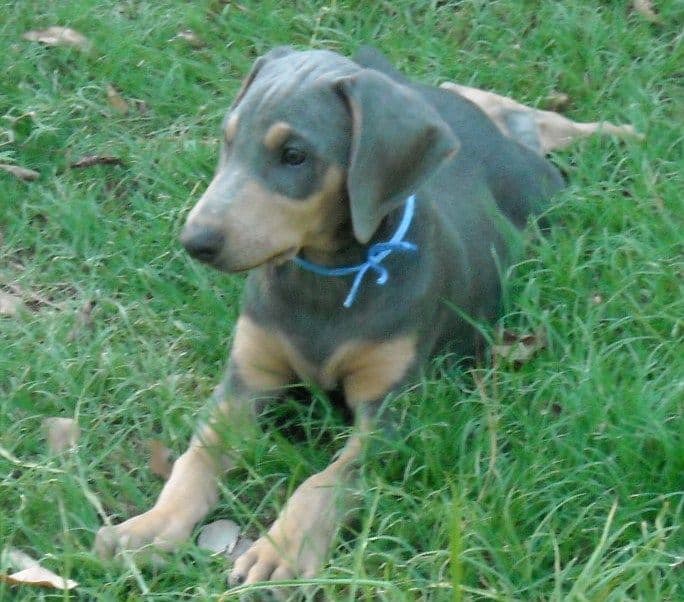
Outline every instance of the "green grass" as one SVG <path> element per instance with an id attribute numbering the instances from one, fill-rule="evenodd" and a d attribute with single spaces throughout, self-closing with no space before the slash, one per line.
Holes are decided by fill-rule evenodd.
<path id="1" fill-rule="evenodd" d="M 19 461 L 0 456 L 0 543 L 24 550 L 81 584 L 70 596 L 82 600 L 213 599 L 225 592 L 226 564 L 189 544 L 162 569 L 140 571 L 99 561 L 89 550 L 101 521 L 94 500 L 116 521 L 149 507 L 162 485 L 148 470 L 145 440 L 156 436 L 180 453 L 191 434 L 194 420 L 220 374 L 238 309 L 242 278 L 216 274 L 188 260 L 175 239 L 184 216 L 212 175 L 220 118 L 255 56 L 278 44 L 325 47 L 349 54 L 362 42 L 376 43 L 404 71 L 430 84 L 451 80 L 491 89 L 537 106 L 554 89 L 572 98 L 567 114 L 576 120 L 631 122 L 647 136 L 643 143 L 591 138 L 556 156 L 571 182 L 551 213 L 556 226 L 546 240 L 536 242 L 510 276 L 507 328 L 547 330 L 550 346 L 518 371 L 506 365 L 482 371 L 480 389 L 471 376 L 437 367 L 434 376 L 394 402 L 403 437 L 393 442 L 378 442 L 363 475 L 364 487 L 357 521 L 341 535 L 320 587 L 330 600 L 682 600 L 682 572 L 684 341 L 682 155 L 684 114 L 682 22 L 684 7 L 678 0 L 657 2 L 663 23 L 655 26 L 627 9 L 628 2 L 483 1 L 312 2 L 126 1 L 0 2 L 0 160 L 39 170 L 40 180 L 25 184 L 0 171 L 0 286 L 20 286 L 28 307 L 19 317 L 0 317 L 0 446 Z M 272 519 L 296 483 L 326 463 L 345 429 L 324 398 L 315 397 L 315 412 L 299 406 L 289 412 L 307 426 L 296 444 L 273 432 L 251 450 L 244 469 L 224 481 L 222 501 L 212 516 L 233 518 L 254 535 Z M 83 431 L 77 450 L 57 458 L 49 454 L 39 425 L 45 416 L 77 417 Z M 78 29 L 93 42 L 90 53 L 21 41 L 21 32 L 57 24 Z M 71 171 L 68 163 L 85 154 L 116 154 L 124 164 Z M 67 598 L 61 594 L 0 586 L 0 599 Z M 113 83 L 133 108 L 122 116 L 107 103 L 106 86 Z M 91 327 L 73 330 L 80 307 L 97 298 Z M 189 27 L 206 43 L 199 50 L 175 35 Z"/>

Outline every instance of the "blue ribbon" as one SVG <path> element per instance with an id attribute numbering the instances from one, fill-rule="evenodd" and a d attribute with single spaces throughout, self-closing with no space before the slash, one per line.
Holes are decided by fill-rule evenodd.
<path id="1" fill-rule="evenodd" d="M 356 297 L 361 284 L 367 272 L 372 270 L 379 274 L 375 284 L 383 285 L 389 280 L 389 271 L 380 263 L 394 251 L 415 252 L 419 249 L 416 244 L 403 240 L 411 224 L 415 210 L 416 195 L 412 195 L 407 198 L 403 216 L 397 229 L 389 241 L 376 243 L 368 248 L 366 261 L 358 265 L 330 268 L 313 263 L 299 257 L 294 257 L 293 261 L 301 268 L 323 276 L 339 277 L 356 274 L 351 288 L 343 304 L 345 308 L 350 308 Z"/>

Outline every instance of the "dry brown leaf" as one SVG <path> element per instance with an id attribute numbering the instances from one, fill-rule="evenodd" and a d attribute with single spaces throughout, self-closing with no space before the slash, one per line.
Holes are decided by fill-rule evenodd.
<path id="1" fill-rule="evenodd" d="M 33 181 L 39 178 L 40 176 L 39 172 L 30 169 L 15 165 L 7 164 L 0 164 L 0 169 L 5 171 L 24 181 Z"/>
<path id="2" fill-rule="evenodd" d="M 60 310 L 64 308 L 60 305 L 55 303 L 46 297 L 39 294 L 33 291 L 26 291 L 19 285 L 12 282 L 2 283 L 1 284 L 10 290 L 14 296 L 17 296 L 25 300 L 25 304 L 32 310 L 37 310 L 44 306 Z M 16 269 L 23 269 L 22 264 L 15 264 Z"/>
<path id="3" fill-rule="evenodd" d="M 145 115 L 150 111 L 149 107 L 145 101 L 137 99 L 133 101 L 136 109 L 141 115 Z"/>
<path id="4" fill-rule="evenodd" d="M 534 333 L 527 333 L 519 334 L 509 330 L 502 331 L 502 342 L 492 346 L 492 352 L 495 359 L 502 359 L 511 363 L 515 366 L 520 366 L 526 363 L 537 353 L 542 349 L 546 347 L 546 337 L 543 330 L 538 330 Z"/>
<path id="5" fill-rule="evenodd" d="M 92 327 L 92 312 L 97 300 L 89 299 L 84 304 L 79 311 L 72 329 L 68 336 L 68 341 L 74 341 L 86 329 Z"/>
<path id="6" fill-rule="evenodd" d="M 109 155 L 87 155 L 70 164 L 71 168 L 86 168 L 98 165 L 122 165 L 123 161 L 117 157 Z"/>
<path id="7" fill-rule="evenodd" d="M 197 544 L 200 548 L 209 550 L 215 553 L 224 553 L 229 554 L 236 546 L 241 528 L 234 522 L 226 519 L 221 519 L 205 525 L 201 529 L 198 538 Z"/>
<path id="8" fill-rule="evenodd" d="M 10 547 L 3 549 L 0 555 L 0 568 L 10 567 L 16 570 L 21 570 L 39 565 L 38 561 L 34 559 L 24 552 L 18 549 Z"/>
<path id="9" fill-rule="evenodd" d="M 11 585 L 26 585 L 64 590 L 71 590 L 78 586 L 77 582 L 70 579 L 65 579 L 42 567 L 37 564 L 36 565 L 17 572 L 10 575 L 0 575 L 0 580 Z"/>
<path id="10" fill-rule="evenodd" d="M 49 46 L 72 46 L 82 50 L 86 50 L 90 47 L 90 43 L 88 39 L 80 33 L 70 28 L 56 26 L 52 26 L 45 29 L 28 31 L 22 35 L 23 39 L 34 42 L 39 42 Z"/>
<path id="11" fill-rule="evenodd" d="M 570 102 L 570 98 L 568 94 L 562 92 L 554 91 L 547 95 L 544 99 L 543 104 L 548 110 L 556 112 L 560 112 L 564 110 L 569 106 Z"/>
<path id="12" fill-rule="evenodd" d="M 550 414 L 556 417 L 560 416 L 563 408 L 559 403 L 553 402 L 548 405 L 548 406 L 541 409 L 540 412 L 541 415 L 548 415 Z"/>
<path id="13" fill-rule="evenodd" d="M 187 29 L 178 33 L 176 36 L 177 39 L 181 39 L 185 41 L 194 48 L 201 48 L 205 46 L 205 42 L 195 33 L 191 29 Z"/>
<path id="14" fill-rule="evenodd" d="M 60 453 L 75 446 L 80 436 L 80 428 L 76 420 L 70 418 L 54 417 L 50 417 L 43 420 L 42 425 L 45 430 L 48 447 L 52 453 Z"/>
<path id="15" fill-rule="evenodd" d="M 633 0 L 632 5 L 634 10 L 644 18 L 651 23 L 656 24 L 660 24 L 661 20 L 653 8 L 651 0 Z"/>
<path id="16" fill-rule="evenodd" d="M 127 114 L 129 110 L 128 104 L 118 91 L 113 85 L 109 84 L 106 89 L 107 98 L 110 105 L 113 109 L 119 113 L 123 114 Z"/>
<path id="17" fill-rule="evenodd" d="M 12 294 L 0 291 L 0 316 L 15 316 L 19 313 L 23 306 L 23 302 L 21 298 Z"/>
<path id="18" fill-rule="evenodd" d="M 455 92 L 468 99 L 482 109 L 505 135 L 515 139 L 536 151 L 544 154 L 550 151 L 565 148 L 577 139 L 595 134 L 604 135 L 614 135 L 621 138 L 630 138 L 643 139 L 643 135 L 639 134 L 632 125 L 615 125 L 608 122 L 597 122 L 587 123 L 575 122 L 555 112 L 535 109 L 519 103 L 510 98 L 482 90 L 445 81 L 440 87 Z"/>
<path id="19" fill-rule="evenodd" d="M 166 480 L 170 476 L 173 465 L 172 456 L 172 452 L 160 441 L 152 438 L 148 443 L 150 450 L 149 468 L 152 473 Z"/>

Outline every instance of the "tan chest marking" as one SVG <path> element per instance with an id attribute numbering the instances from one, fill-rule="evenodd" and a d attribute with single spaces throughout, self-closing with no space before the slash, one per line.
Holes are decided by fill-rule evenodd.
<path id="1" fill-rule="evenodd" d="M 272 391 L 290 384 L 295 379 L 295 374 L 288 360 L 279 338 L 273 335 L 259 326 L 246 316 L 242 315 L 237 321 L 236 328 L 230 359 L 244 383 L 249 389 L 255 392 L 263 392 Z"/>
<path id="2" fill-rule="evenodd" d="M 363 402 L 379 399 L 403 378 L 415 360 L 415 335 L 402 335 L 385 342 L 374 342 L 359 340 L 347 341 L 319 366 L 309 361 L 282 334 L 276 331 L 270 332 L 254 323 L 249 317 L 243 315 L 238 320 L 231 358 L 245 384 L 256 392 L 278 389 L 294 381 L 296 377 L 305 382 L 312 382 L 329 391 L 342 384 L 349 406 L 353 407 Z"/>

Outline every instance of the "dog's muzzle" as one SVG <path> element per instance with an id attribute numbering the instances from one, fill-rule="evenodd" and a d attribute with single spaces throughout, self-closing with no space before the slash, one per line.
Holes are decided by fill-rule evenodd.
<path id="1" fill-rule="evenodd" d="M 198 226 L 187 224 L 182 231 L 180 238 L 181 243 L 189 254 L 194 258 L 205 263 L 214 263 L 221 253 L 224 246 L 225 238 L 222 232 L 206 226 Z"/>

